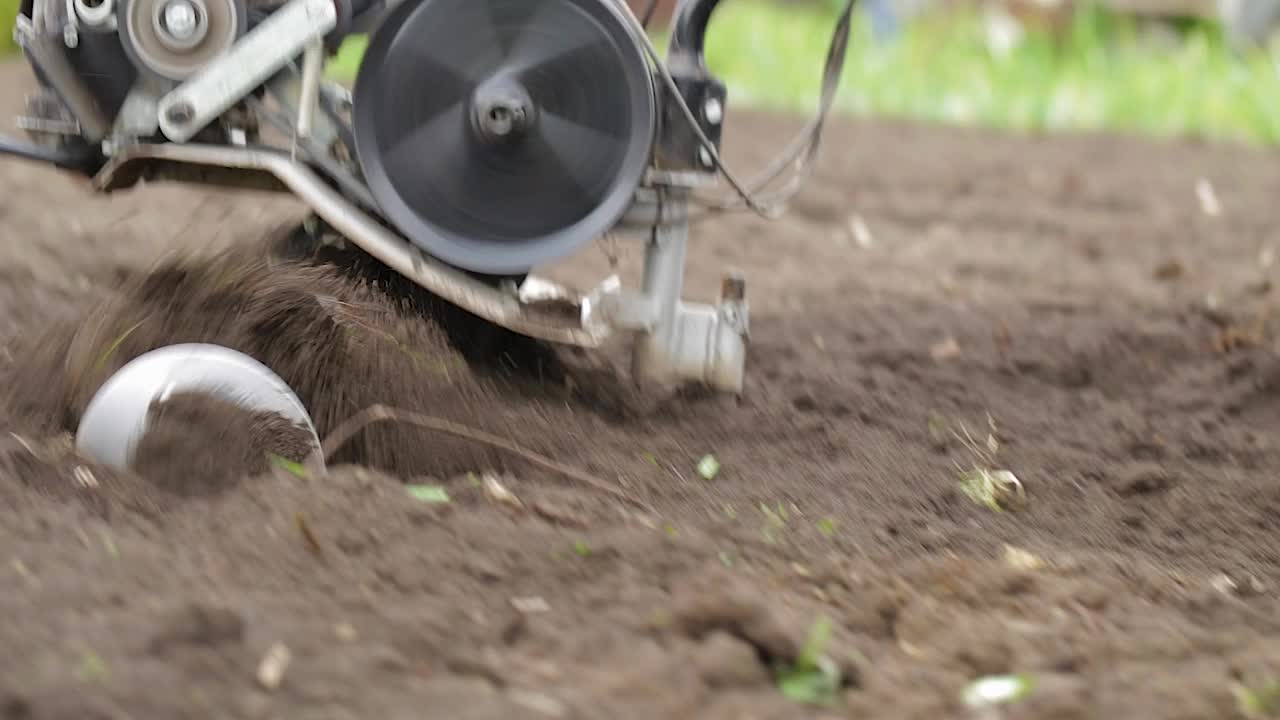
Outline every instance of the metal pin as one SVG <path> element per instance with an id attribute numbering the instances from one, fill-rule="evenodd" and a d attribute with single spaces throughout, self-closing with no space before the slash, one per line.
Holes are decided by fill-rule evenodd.
<path id="1" fill-rule="evenodd" d="M 312 132 L 315 112 L 317 106 L 324 55 L 323 40 L 317 39 L 309 43 L 304 51 L 296 130 L 299 138 L 309 138 Z"/>

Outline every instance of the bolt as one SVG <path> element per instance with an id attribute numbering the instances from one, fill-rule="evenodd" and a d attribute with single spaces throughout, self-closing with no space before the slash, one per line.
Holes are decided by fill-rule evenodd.
<path id="1" fill-rule="evenodd" d="M 714 161 L 709 150 L 705 145 L 699 148 L 698 157 L 703 166 L 707 168 L 711 168 L 714 167 Z"/>
<path id="2" fill-rule="evenodd" d="M 704 116 L 707 121 L 713 125 L 719 125 L 723 118 L 723 106 L 717 98 L 712 97 L 707 99 L 704 105 Z"/>
<path id="3" fill-rule="evenodd" d="M 188 101 L 180 101 L 169 108 L 166 112 L 166 119 L 171 123 L 178 125 L 184 125 L 192 121 L 195 111 L 194 107 Z"/>
<path id="4" fill-rule="evenodd" d="M 197 9 L 187 0 L 172 0 L 165 7 L 163 16 L 165 27 L 172 36 L 179 40 L 187 40 L 194 36 L 198 24 Z"/>
<path id="5" fill-rule="evenodd" d="M 476 99 L 472 117 L 473 126 L 487 141 L 494 142 L 505 141 L 522 135 L 528 128 L 532 120 L 529 105 L 531 101 L 519 86 L 496 86 L 481 89 Z"/>
<path id="6" fill-rule="evenodd" d="M 516 113 L 505 107 L 501 106 L 496 106 L 489 110 L 487 126 L 490 131 L 495 135 L 502 136 L 508 134 L 513 128 Z"/>

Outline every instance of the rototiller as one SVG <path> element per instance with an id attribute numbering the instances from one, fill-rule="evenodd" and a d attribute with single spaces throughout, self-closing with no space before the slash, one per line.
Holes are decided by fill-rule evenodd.
<path id="1" fill-rule="evenodd" d="M 669 383 L 698 382 L 729 393 L 742 392 L 749 318 L 743 277 L 727 273 L 715 306 L 681 301 L 689 221 L 726 210 L 749 209 L 771 217 L 795 190 L 813 158 L 843 65 L 853 1 L 846 3 L 831 40 L 818 113 L 762 176 L 744 183 L 723 167 L 719 152 L 727 91 L 703 61 L 704 35 L 719 0 L 681 0 L 672 22 L 666 59 L 654 48 L 641 21 L 623 0 L 24 0 L 14 33 L 40 84 L 19 124 L 31 140 L 0 140 L 0 151 L 85 174 L 99 192 L 126 188 L 145 178 L 291 191 L 310 208 L 322 232 L 341 238 L 443 299 L 510 331 L 555 343 L 594 348 L 621 332 L 634 335 L 633 374 L 641 380 Z M 582 295 L 529 274 L 606 236 L 630 234 L 646 244 L 642 288 L 626 289 L 613 277 Z M 325 66 L 343 41 L 356 33 L 369 35 L 352 92 L 326 78 Z M 719 174 L 734 188 L 731 199 L 710 199 L 700 194 Z"/>

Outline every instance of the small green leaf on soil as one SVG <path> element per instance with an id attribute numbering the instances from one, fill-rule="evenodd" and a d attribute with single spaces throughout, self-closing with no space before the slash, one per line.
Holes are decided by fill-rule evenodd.
<path id="1" fill-rule="evenodd" d="M 780 692 L 787 698 L 796 702 L 815 705 L 830 705 L 834 703 L 840 686 L 839 671 L 830 671 L 835 665 L 824 663 L 828 670 L 789 670 L 779 673 L 776 680 Z"/>
<path id="2" fill-rule="evenodd" d="M 653 453 L 648 452 L 644 452 L 640 454 L 644 460 L 655 467 L 659 467 L 658 461 L 656 457 Z"/>
<path id="3" fill-rule="evenodd" d="M 986 676 L 978 679 L 969 684 L 963 692 L 963 700 L 967 706 L 977 708 L 1016 702 L 1026 697 L 1030 692 L 1034 684 L 1032 676 L 1023 674 Z"/>
<path id="4" fill-rule="evenodd" d="M 775 677 L 780 692 L 789 699 L 806 704 L 827 705 L 834 703 L 841 685 L 841 678 L 838 666 L 824 654 L 831 635 L 831 620 L 823 615 L 816 620 L 805 643 L 792 666 L 780 668 Z"/>
<path id="5" fill-rule="evenodd" d="M 707 454 L 699 462 L 697 466 L 698 473 L 706 480 L 711 480 L 715 478 L 720 469 L 720 463 L 713 455 Z"/>
<path id="6" fill-rule="evenodd" d="M 575 540 L 573 547 L 575 553 L 581 557 L 586 557 L 590 555 L 592 551 L 589 545 L 583 540 Z"/>
<path id="7" fill-rule="evenodd" d="M 109 675 L 109 671 L 107 666 L 100 656 L 91 651 L 85 651 L 81 659 L 77 674 L 82 681 L 87 682 L 95 682 L 106 679 Z"/>
<path id="8" fill-rule="evenodd" d="M 937 416 L 931 416 L 927 422 L 927 428 L 935 442 L 948 438 L 946 432 L 948 428 L 946 421 L 942 418 Z"/>
<path id="9" fill-rule="evenodd" d="M 834 519 L 829 517 L 824 517 L 817 522 L 817 526 L 820 533 L 829 539 L 834 536 L 836 532 L 836 523 Z"/>
<path id="10" fill-rule="evenodd" d="M 809 635 L 796 660 L 796 669 L 807 670 L 813 670 L 818 669 L 818 662 L 825 651 L 831 635 L 831 620 L 825 616 L 820 616 L 811 627 Z"/>
<path id="11" fill-rule="evenodd" d="M 991 470 L 976 468 L 970 471 L 962 473 L 960 477 L 960 488 L 963 493 L 976 503 L 983 505 L 996 512 L 1020 508 L 1026 502 L 1025 491 L 1020 481 L 1010 472 L 1002 470 Z"/>
<path id="12" fill-rule="evenodd" d="M 1251 720 L 1260 720 L 1277 716 L 1280 711 L 1280 681 L 1272 681 L 1257 688 L 1253 688 L 1237 684 L 1232 687 L 1239 708 L 1242 715 Z"/>
<path id="13" fill-rule="evenodd" d="M 678 536 L 678 531 L 673 524 L 668 523 L 664 525 L 664 531 L 669 537 L 674 538 Z"/>
<path id="14" fill-rule="evenodd" d="M 109 533 L 102 531 L 101 533 L 101 537 L 104 548 L 111 558 L 120 558 L 120 553 L 118 547 Z"/>
<path id="15" fill-rule="evenodd" d="M 309 475 L 305 467 L 299 463 L 279 455 L 273 454 L 269 455 L 271 461 L 274 465 L 296 477 L 305 480 L 309 479 Z"/>
<path id="16" fill-rule="evenodd" d="M 785 508 L 779 503 L 776 510 L 761 502 L 760 507 L 761 512 L 765 515 L 766 519 L 770 525 L 780 528 L 785 527 L 787 520 L 787 516 Z"/>
<path id="17" fill-rule="evenodd" d="M 412 498 L 421 502 L 435 504 L 450 503 L 450 497 L 444 488 L 440 486 L 428 485 L 410 485 L 406 487 Z"/>

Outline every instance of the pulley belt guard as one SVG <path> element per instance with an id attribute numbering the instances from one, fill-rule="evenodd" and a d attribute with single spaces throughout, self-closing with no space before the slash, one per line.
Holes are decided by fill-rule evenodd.
<path id="1" fill-rule="evenodd" d="M 611 0 L 408 0 L 391 11 L 371 38 L 355 84 L 353 123 L 360 167 L 381 210 L 411 242 L 447 263 L 469 271 L 495 275 L 520 273 L 566 256 L 609 230 L 627 209 L 646 170 L 653 147 L 657 114 L 654 87 L 647 59 L 621 12 Z"/>

